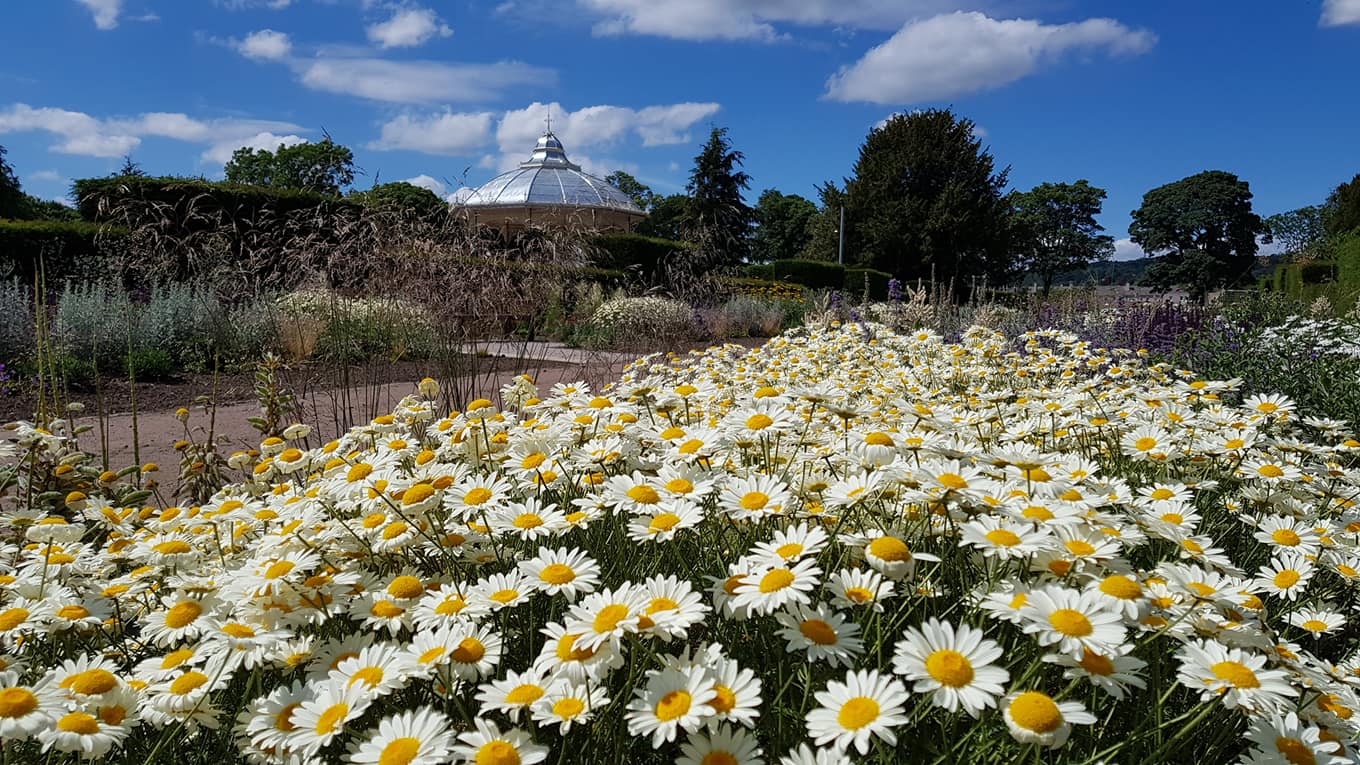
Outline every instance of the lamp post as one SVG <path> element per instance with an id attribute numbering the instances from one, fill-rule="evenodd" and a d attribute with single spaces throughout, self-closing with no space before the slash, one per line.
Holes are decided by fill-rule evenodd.
<path id="1" fill-rule="evenodd" d="M 844 205 L 840 205 L 838 236 L 838 264 L 843 265 L 844 261 L 844 228 L 845 212 Z"/>

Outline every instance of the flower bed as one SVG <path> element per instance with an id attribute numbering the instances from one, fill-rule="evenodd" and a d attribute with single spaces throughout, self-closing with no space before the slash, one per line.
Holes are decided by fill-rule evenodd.
<path id="1" fill-rule="evenodd" d="M 102 472 L 76 450 L 64 424 L 13 427 L 21 470 L 8 476 L 0 610 L 0 736 L 12 761 L 32 762 L 52 753 L 142 761 L 597 763 L 1082 762 L 1352 762 L 1360 663 L 1352 657 L 1354 585 L 1360 578 L 1354 441 L 1328 420 L 1306 425 L 1288 398 L 1259 395 L 1233 405 L 1233 385 L 1144 364 L 1135 352 L 1098 349 L 1056 331 L 1009 338 L 977 327 L 949 345 L 928 329 L 901 335 L 879 325 L 829 325 L 786 334 L 753 351 L 729 346 L 688 358 L 646 358 L 600 394 L 576 384 L 539 392 L 526 379 L 448 416 L 434 411 L 431 381 L 395 411 L 314 450 L 299 426 L 231 460 L 244 477 L 200 507 L 157 504 L 142 471 Z"/>

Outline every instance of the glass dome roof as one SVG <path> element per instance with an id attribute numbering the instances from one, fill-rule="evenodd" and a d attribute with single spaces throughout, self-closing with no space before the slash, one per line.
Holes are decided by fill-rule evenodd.
<path id="1" fill-rule="evenodd" d="M 568 160 L 561 141 L 549 130 L 538 141 L 529 160 L 520 164 L 518 168 L 502 174 L 473 190 L 462 204 L 466 207 L 490 208 L 511 207 L 555 207 L 598 208 L 644 214 L 630 197 L 604 180 L 586 173 Z"/>

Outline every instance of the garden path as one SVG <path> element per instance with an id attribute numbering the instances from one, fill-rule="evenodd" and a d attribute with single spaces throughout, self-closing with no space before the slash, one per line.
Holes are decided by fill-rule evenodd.
<path id="1" fill-rule="evenodd" d="M 174 449 L 174 443 L 185 437 L 185 426 L 176 418 L 174 409 L 139 413 L 135 419 L 130 413 L 106 417 L 102 438 L 98 424 L 87 418 L 86 423 L 97 427 L 82 436 L 82 444 L 87 451 L 98 454 L 101 439 L 107 442 L 108 464 L 115 469 L 132 464 L 154 462 L 161 468 L 161 482 L 169 486 L 175 485 L 179 455 Z M 397 401 L 416 391 L 416 380 L 407 382 L 310 393 L 303 402 L 302 420 L 314 428 L 313 444 L 328 440 L 353 422 L 364 421 L 379 413 L 390 412 Z M 618 377 L 626 363 L 635 359 L 636 355 L 593 352 L 588 356 L 577 355 L 571 361 L 551 356 L 535 356 L 546 361 L 559 361 L 565 365 L 535 370 L 535 378 L 540 390 L 544 391 L 558 383 L 584 380 L 597 387 Z M 220 405 L 215 410 L 212 427 L 224 454 L 258 446 L 259 436 L 247 419 L 260 413 L 255 401 Z M 483 394 L 494 398 L 495 392 L 521 372 L 512 370 L 481 377 L 476 381 Z M 200 441 L 209 424 L 207 416 L 200 407 L 192 412 L 189 425 Z"/>

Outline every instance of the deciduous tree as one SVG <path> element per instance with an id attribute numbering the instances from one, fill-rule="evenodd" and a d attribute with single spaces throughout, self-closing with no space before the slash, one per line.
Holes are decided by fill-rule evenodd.
<path id="1" fill-rule="evenodd" d="M 756 227 L 752 238 L 751 257 L 758 262 L 797 258 L 806 247 L 809 239 L 809 223 L 818 211 L 814 202 L 798 195 L 787 195 L 770 188 L 761 194 L 754 212 Z"/>
<path id="2" fill-rule="evenodd" d="M 225 167 L 226 178 L 228 182 L 287 190 L 306 191 L 336 198 L 354 181 L 353 155 L 350 149 L 327 138 L 319 142 L 280 146 L 274 151 L 244 147 L 236 150 Z"/>
<path id="3" fill-rule="evenodd" d="M 632 175 L 622 170 L 616 170 L 603 179 L 630 197 L 638 207 L 645 211 L 650 211 L 655 204 L 659 201 L 660 197 L 651 190 L 649 186 L 639 181 Z"/>
<path id="4" fill-rule="evenodd" d="M 1132 241 L 1151 255 L 1165 256 L 1147 270 L 1146 284 L 1158 288 L 1183 287 L 1200 301 L 1211 290 L 1238 283 L 1250 274 L 1258 248 L 1258 237 L 1270 237 L 1263 219 L 1252 210 L 1252 195 L 1248 183 L 1225 171 L 1210 170 L 1147 191 L 1140 208 L 1133 212 L 1129 230 Z"/>
<path id="5" fill-rule="evenodd" d="M 1060 273 L 1085 269 L 1090 263 L 1107 260 L 1114 252 L 1113 237 L 1100 233 L 1105 230 L 1095 219 L 1100 213 L 1107 192 L 1083 179 L 1073 183 L 1043 183 L 1026 192 L 1012 192 L 1009 197 L 1013 209 L 1014 237 L 1019 266 L 1040 277 L 1043 294 L 1048 296 L 1055 276 Z"/>

